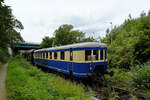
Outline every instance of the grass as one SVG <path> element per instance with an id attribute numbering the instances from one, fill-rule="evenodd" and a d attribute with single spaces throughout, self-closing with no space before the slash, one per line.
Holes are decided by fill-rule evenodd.
<path id="1" fill-rule="evenodd" d="M 90 96 L 86 96 L 83 86 L 63 79 L 64 78 L 59 77 L 54 74 L 50 74 L 50 73 L 47 74 L 43 72 L 35 67 L 34 67 L 28 62 L 24 59 L 18 56 L 17 56 L 9 63 L 8 67 L 8 71 L 6 83 L 7 90 L 8 96 L 8 100 L 91 100 Z"/>

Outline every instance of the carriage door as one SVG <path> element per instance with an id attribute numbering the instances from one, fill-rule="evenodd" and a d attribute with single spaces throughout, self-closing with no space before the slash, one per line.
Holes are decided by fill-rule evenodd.
<path id="1" fill-rule="evenodd" d="M 70 58 L 70 62 L 68 66 L 70 72 L 73 72 L 73 62 L 72 64 L 73 58 L 73 52 L 71 47 L 70 50 L 70 56 L 69 54 Z"/>

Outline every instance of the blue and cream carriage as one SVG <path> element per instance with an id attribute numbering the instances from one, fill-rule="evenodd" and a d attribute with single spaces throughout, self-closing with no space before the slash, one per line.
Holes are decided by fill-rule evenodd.
<path id="1" fill-rule="evenodd" d="M 87 42 L 83 43 L 78 43 L 70 45 L 55 47 L 42 49 L 36 50 L 34 52 L 34 63 L 37 65 L 43 66 L 49 68 L 53 70 L 67 74 L 71 74 L 76 77 L 87 77 L 94 74 L 95 73 L 102 73 L 106 72 L 107 66 L 107 48 L 105 44 L 97 42 Z"/>

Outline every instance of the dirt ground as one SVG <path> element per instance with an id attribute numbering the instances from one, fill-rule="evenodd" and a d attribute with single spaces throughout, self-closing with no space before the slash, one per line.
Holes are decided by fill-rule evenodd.
<path id="1" fill-rule="evenodd" d="M 0 100 L 7 100 L 6 89 L 5 85 L 6 75 L 8 63 L 7 63 L 1 67 L 0 72 Z"/>

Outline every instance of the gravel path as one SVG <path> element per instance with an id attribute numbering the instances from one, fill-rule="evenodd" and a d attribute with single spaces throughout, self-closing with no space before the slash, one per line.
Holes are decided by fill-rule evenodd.
<path id="1" fill-rule="evenodd" d="M 1 67 L 0 72 L 0 100 L 7 100 L 6 90 L 5 83 L 6 77 L 7 67 L 9 62 L 7 63 Z"/>

